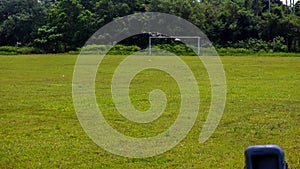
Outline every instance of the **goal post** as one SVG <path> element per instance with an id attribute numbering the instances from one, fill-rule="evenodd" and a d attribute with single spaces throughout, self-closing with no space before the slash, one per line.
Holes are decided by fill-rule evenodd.
<path id="1" fill-rule="evenodd" d="M 176 42 L 176 40 L 181 41 L 180 39 L 197 39 L 197 55 L 200 56 L 200 51 L 201 37 L 199 36 L 150 36 L 149 39 L 149 54 L 151 57 L 152 53 L 152 39 L 175 39 Z"/>

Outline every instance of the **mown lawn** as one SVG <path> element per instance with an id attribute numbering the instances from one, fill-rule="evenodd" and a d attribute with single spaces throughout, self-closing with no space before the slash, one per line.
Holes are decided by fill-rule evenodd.
<path id="1" fill-rule="evenodd" d="M 201 95 L 201 106 L 196 124 L 185 139 L 178 145 L 169 151 L 156 157 L 141 159 L 132 159 L 113 155 L 99 147 L 87 136 L 81 127 L 76 115 L 72 101 L 72 78 L 74 66 L 77 56 L 73 55 L 23 55 L 19 56 L 0 56 L 0 168 L 173 168 L 222 168 L 235 169 L 244 167 L 244 151 L 247 146 L 258 144 L 277 144 L 285 150 L 286 159 L 292 169 L 300 168 L 300 57 L 222 57 L 227 79 L 227 103 L 222 119 L 216 131 L 210 139 L 203 144 L 198 143 L 198 139 L 210 105 L 210 95 L 208 75 L 200 60 L 196 57 L 181 57 L 193 71 L 198 82 Z M 180 94 L 174 79 L 162 72 L 154 70 L 145 71 L 138 74 L 131 84 L 131 99 L 135 107 L 140 110 L 145 110 L 149 109 L 148 92 L 158 87 L 165 91 L 169 101 L 164 115 L 153 123 L 144 125 L 132 123 L 121 116 L 114 107 L 110 93 L 110 84 L 113 72 L 124 56 L 108 56 L 103 62 L 97 75 L 96 86 L 97 101 L 109 123 L 124 134 L 138 137 L 153 136 L 163 131 L 174 122 L 179 108 Z"/>

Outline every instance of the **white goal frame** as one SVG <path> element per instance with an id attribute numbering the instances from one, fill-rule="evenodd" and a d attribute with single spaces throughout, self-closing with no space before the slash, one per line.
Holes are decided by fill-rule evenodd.
<path id="1" fill-rule="evenodd" d="M 179 39 L 179 40 L 182 39 L 196 39 L 198 40 L 197 44 L 198 48 L 197 53 L 199 57 L 200 55 L 200 49 L 201 37 L 199 36 L 150 36 L 149 39 L 149 54 L 151 57 L 152 53 L 152 39 L 176 39 L 174 40 Z"/>

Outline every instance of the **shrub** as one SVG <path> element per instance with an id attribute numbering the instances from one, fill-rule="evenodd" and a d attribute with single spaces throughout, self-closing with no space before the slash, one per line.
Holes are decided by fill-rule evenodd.
<path id="1" fill-rule="evenodd" d="M 286 52 L 287 50 L 287 44 L 286 46 L 285 41 L 283 37 L 277 36 L 279 37 L 274 38 L 274 45 L 273 43 L 274 47 L 274 51 L 279 52 Z"/>
<path id="2" fill-rule="evenodd" d="M 178 44 L 174 45 L 168 44 L 160 44 L 153 46 L 153 51 L 155 51 L 155 49 L 161 49 L 158 54 L 161 55 L 168 54 L 168 52 L 175 54 L 173 55 L 184 56 L 195 56 L 196 54 L 191 48 L 183 44 Z"/>
<path id="3" fill-rule="evenodd" d="M 267 52 L 268 51 L 271 49 L 272 49 L 272 42 L 267 42 L 260 39 L 248 38 L 250 39 L 244 40 L 238 41 L 238 42 L 231 45 L 231 47 L 236 48 L 252 49 L 253 51 L 257 52 L 263 50 Z"/>
<path id="4" fill-rule="evenodd" d="M 36 48 L 30 47 L 25 47 L 9 46 L 0 46 L 0 54 L 3 55 L 9 55 L 26 54 L 33 54 L 42 53 L 42 51 Z"/>
<path id="5" fill-rule="evenodd" d="M 137 46 L 130 46 L 120 45 L 116 45 L 112 48 L 111 48 L 107 54 L 110 55 L 128 55 L 133 54 L 133 53 L 141 50 L 141 48 Z"/>
<path id="6" fill-rule="evenodd" d="M 239 48 L 235 48 L 229 47 L 227 48 L 221 48 L 217 49 L 218 54 L 221 56 L 241 56 L 252 55 L 256 53 L 257 52 L 255 52 L 251 49 Z"/>
<path id="7" fill-rule="evenodd" d="M 137 46 L 131 46 L 119 45 L 119 44 L 112 47 L 111 45 L 88 45 L 82 48 L 81 51 L 81 53 L 88 54 L 99 54 L 116 55 L 129 55 L 133 53 L 141 50 L 141 48 Z M 76 51 L 74 51 L 71 53 L 76 53 Z M 104 53 L 108 50 L 110 50 L 106 53 Z M 79 50 L 80 52 L 80 49 L 78 49 Z"/>

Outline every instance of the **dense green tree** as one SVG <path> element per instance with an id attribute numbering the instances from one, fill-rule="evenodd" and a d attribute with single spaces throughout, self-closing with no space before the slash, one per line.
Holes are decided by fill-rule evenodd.
<path id="1" fill-rule="evenodd" d="M 95 2 L 95 9 L 94 7 L 95 14 L 99 17 L 97 18 L 103 20 L 103 24 L 105 24 L 111 21 L 115 18 L 125 16 L 131 14 L 132 14 L 137 11 L 144 11 L 144 10 L 140 3 L 141 3 L 141 1 L 125 0 L 121 0 L 117 1 L 113 0 L 97 0 L 99 1 Z"/>
<path id="2" fill-rule="evenodd" d="M 276 37 L 278 34 L 279 20 L 280 20 L 279 16 L 276 15 L 271 13 L 271 14 L 266 13 L 262 15 L 261 20 L 259 26 L 259 27 L 261 31 L 259 32 L 260 38 L 266 41 L 268 41 L 272 40 L 272 38 Z"/>
<path id="3" fill-rule="evenodd" d="M 62 0 L 57 2 L 49 12 L 46 25 L 39 29 L 39 37 L 35 41 L 36 45 L 42 48 L 47 51 L 58 52 L 62 52 L 71 50 L 75 50 L 78 47 L 82 46 L 89 37 L 93 30 L 93 26 L 92 25 L 95 21 L 94 14 L 87 10 L 80 4 L 78 0 Z M 53 44 L 55 40 L 59 44 Z"/>
<path id="4" fill-rule="evenodd" d="M 45 25 L 38 29 L 38 32 L 39 38 L 35 39 L 34 42 L 35 46 L 38 47 L 46 52 L 54 53 L 63 52 L 65 51 L 63 45 L 62 47 L 63 39 L 63 34 L 62 33 L 58 33 L 58 31 L 57 27 L 50 27 Z"/>
<path id="5" fill-rule="evenodd" d="M 259 44 L 271 44 L 274 38 L 280 40 L 280 44 L 286 44 L 289 51 L 300 51 L 300 45 L 299 33 L 300 27 L 300 2 L 298 1 L 294 9 L 295 13 L 291 12 L 290 8 L 285 5 L 279 0 L 270 0 L 0 0 L 0 45 L 15 45 L 17 41 L 27 45 L 34 45 L 48 52 L 63 52 L 75 49 L 82 46 L 85 42 L 95 31 L 114 19 L 137 12 L 160 12 L 173 14 L 188 20 L 200 28 L 203 32 L 207 34 L 211 41 L 218 46 L 227 47 L 248 47 L 257 42 Z M 137 37 L 134 41 L 138 43 L 146 43 Z M 264 45 L 254 45 L 255 49 L 261 47 L 265 49 Z M 130 44 L 131 40 L 127 40 L 125 44 Z"/>
<path id="6" fill-rule="evenodd" d="M 299 47 L 300 37 L 299 38 L 300 32 L 300 19 L 298 16 L 294 15 L 288 15 L 282 19 L 279 24 L 280 24 L 279 29 L 280 35 L 283 37 L 285 37 L 288 49 L 288 51 L 299 51 Z"/>
<path id="7" fill-rule="evenodd" d="M 300 1 L 298 1 L 295 6 L 295 14 L 300 17 Z"/>
<path id="8" fill-rule="evenodd" d="M 45 10 L 41 4 L 36 0 L 0 0 L 0 45 L 15 45 L 18 41 L 18 43 L 27 44 L 33 41 L 36 34 L 36 30 L 43 24 L 45 16 L 46 16 Z"/>
<path id="9" fill-rule="evenodd" d="M 167 13 L 179 16 L 183 18 L 188 19 L 191 14 L 192 9 L 192 5 L 193 1 L 189 0 L 152 0 L 147 10 L 149 11 L 156 12 L 160 12 Z"/>

